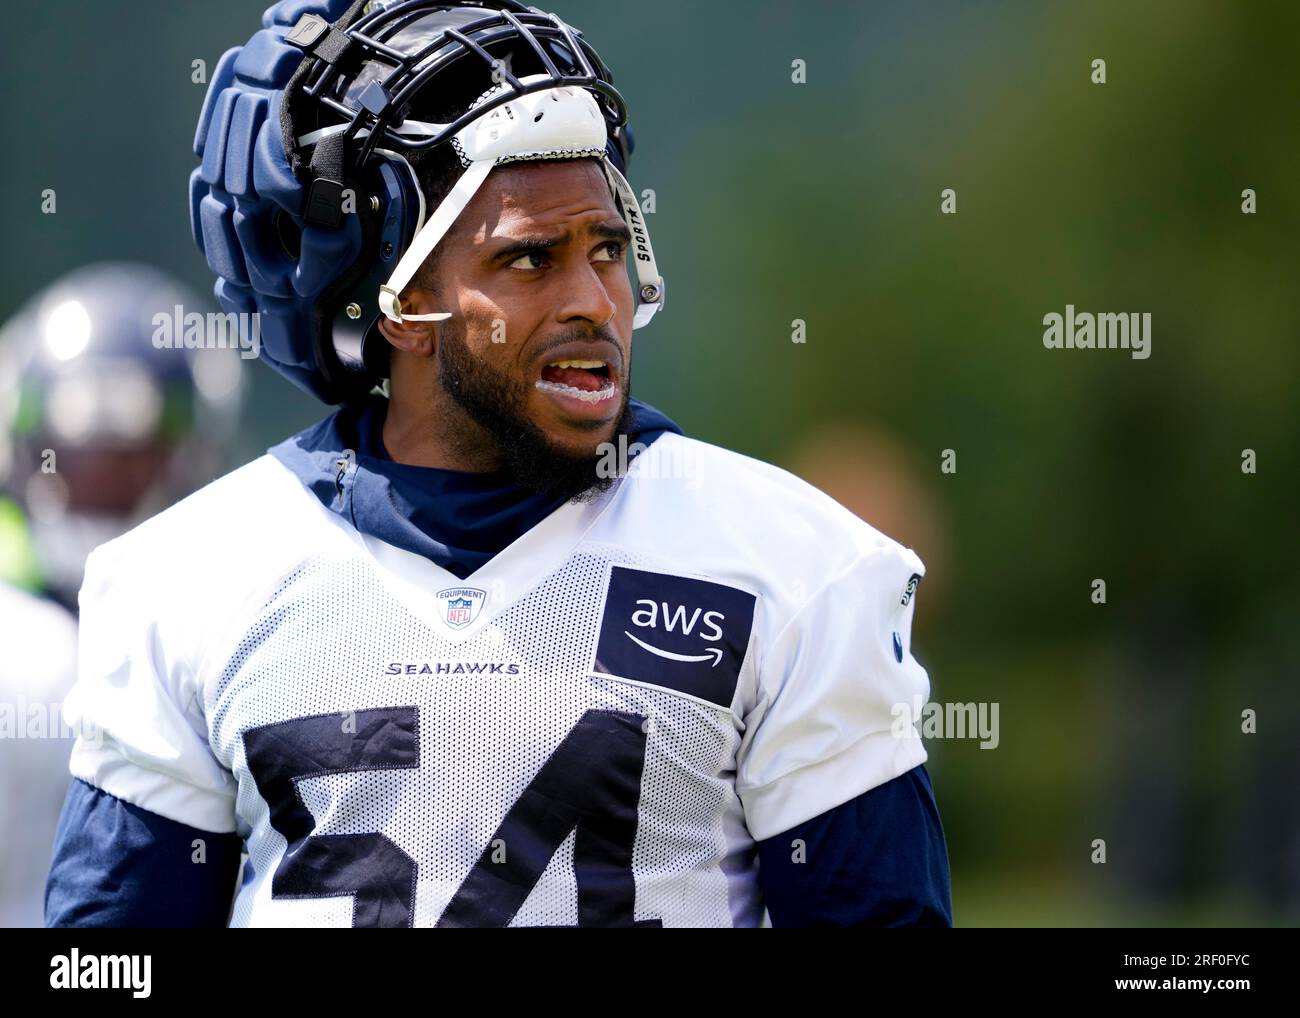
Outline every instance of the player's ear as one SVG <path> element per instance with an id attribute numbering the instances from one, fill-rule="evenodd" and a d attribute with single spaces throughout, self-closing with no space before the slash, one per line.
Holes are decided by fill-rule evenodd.
<path id="1" fill-rule="evenodd" d="M 437 334 L 435 321 L 407 321 L 396 322 L 382 315 L 377 322 L 380 332 L 395 349 L 419 356 L 430 356 L 436 349 Z M 426 289 L 410 288 L 402 296 L 400 305 L 403 315 L 433 314 L 439 311 L 434 294 Z"/>

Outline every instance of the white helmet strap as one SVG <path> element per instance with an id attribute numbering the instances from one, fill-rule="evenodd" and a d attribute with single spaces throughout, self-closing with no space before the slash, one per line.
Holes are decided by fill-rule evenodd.
<path id="1" fill-rule="evenodd" d="M 608 158 L 602 158 L 601 163 L 614 195 L 619 198 L 623 216 L 632 234 L 632 245 L 638 281 L 637 302 L 633 325 L 634 330 L 647 324 L 662 306 L 664 298 L 664 281 L 658 273 L 648 230 L 638 201 L 625 177 Z"/>
<path id="2" fill-rule="evenodd" d="M 440 321 L 451 317 L 451 313 L 439 313 L 423 315 L 406 315 L 401 312 L 400 294 L 472 199 L 493 167 L 493 160 L 484 160 L 473 164 L 463 173 L 445 199 L 430 218 L 418 230 L 411 244 L 399 260 L 386 285 L 380 287 L 379 306 L 384 315 L 394 321 Z"/>

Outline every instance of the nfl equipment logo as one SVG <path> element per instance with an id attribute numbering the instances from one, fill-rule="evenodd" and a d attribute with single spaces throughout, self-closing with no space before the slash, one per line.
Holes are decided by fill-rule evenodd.
<path id="1" fill-rule="evenodd" d="M 486 598 L 486 591 L 476 588 L 449 588 L 436 593 L 436 598 L 443 604 L 442 619 L 452 629 L 461 629 L 471 624 L 477 617 Z"/>

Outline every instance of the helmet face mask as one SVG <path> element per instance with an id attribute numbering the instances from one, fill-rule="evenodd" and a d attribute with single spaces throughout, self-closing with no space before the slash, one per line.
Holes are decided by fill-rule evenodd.
<path id="1" fill-rule="evenodd" d="M 195 144 L 205 163 L 192 179 L 196 239 L 220 277 L 216 295 L 229 309 L 259 310 L 264 355 L 276 369 L 329 403 L 364 395 L 386 375 L 388 346 L 376 327 L 381 314 L 402 321 L 400 294 L 494 165 L 521 160 L 597 157 L 634 238 L 639 304 L 634 327 L 641 327 L 662 304 L 663 292 L 641 210 L 623 174 L 632 148 L 624 103 L 605 64 L 577 30 L 554 16 L 509 0 L 489 0 L 451 5 L 423 0 L 357 1 L 332 23 L 319 15 L 298 15 L 302 5 L 289 0 L 268 12 L 276 66 L 284 66 L 295 48 L 308 53 L 282 87 L 268 95 L 266 123 L 240 125 L 237 94 L 228 112 L 215 107 L 213 92 L 242 90 L 240 68 L 217 68 Z M 227 131 L 256 132 L 278 130 L 279 138 L 250 138 L 239 148 L 256 150 L 251 183 L 241 175 L 235 184 L 252 191 L 263 159 L 282 161 L 261 175 L 277 184 L 270 202 L 257 195 L 223 194 L 220 169 L 209 165 L 205 141 Z M 417 171 L 434 156 L 464 171 L 449 195 L 425 196 Z M 240 207 L 245 221 L 239 252 L 232 252 L 226 220 Z M 271 217 L 277 225 L 270 229 L 249 222 Z M 243 261 L 248 281 L 228 267 Z"/>
<path id="2" fill-rule="evenodd" d="M 626 107 L 605 64 L 577 31 L 552 14 L 544 14 L 512 2 L 451 5 L 405 0 L 385 6 L 377 4 L 346 32 L 357 54 L 348 62 L 306 61 L 286 91 L 290 109 L 305 95 L 315 100 L 316 117 L 294 118 L 299 136 L 333 125 L 346 125 L 349 139 L 357 139 L 355 166 L 364 165 L 376 147 L 408 152 L 429 149 L 448 140 L 473 119 L 506 102 L 535 91 L 566 85 L 587 88 L 597 97 L 616 141 L 626 120 Z M 503 86 L 502 93 L 490 103 L 471 110 L 472 101 L 494 86 Z M 405 120 L 442 126 L 439 132 L 401 130 Z M 440 120 L 446 109 L 459 109 L 458 115 L 445 122 Z"/>

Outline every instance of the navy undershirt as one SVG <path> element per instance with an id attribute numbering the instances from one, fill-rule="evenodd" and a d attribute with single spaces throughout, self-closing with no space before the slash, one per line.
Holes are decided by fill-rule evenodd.
<path id="1" fill-rule="evenodd" d="M 923 765 L 757 845 L 760 885 L 774 926 L 950 926 L 952 920 L 946 845 L 928 775 Z M 381 441 L 386 399 L 343 409 L 270 450 L 330 509 L 341 514 L 360 531 L 425 557 L 464 579 L 559 507 L 563 501 L 520 491 L 505 476 L 411 466 L 392 461 Z M 63 807 L 46 892 L 46 926 L 126 926 L 221 927 L 227 924 L 242 844 L 235 834 L 213 834 L 152 814 L 74 778 Z M 653 408 L 632 400 L 633 422 L 628 441 L 647 445 L 678 426 Z M 207 863 L 197 871 L 192 862 L 195 838 L 207 845 Z M 355 470 L 339 470 L 346 449 L 354 453 Z M 790 849 L 795 838 L 803 842 L 800 852 Z"/>
<path id="2" fill-rule="evenodd" d="M 565 500 L 520 490 L 504 472 L 469 472 L 396 463 L 389 457 L 382 438 L 388 400 L 377 396 L 362 404 L 343 408 L 329 418 L 268 450 L 294 472 L 325 506 L 345 517 L 360 531 L 421 556 L 464 579 L 561 506 Z M 632 399 L 628 443 L 647 447 L 665 433 L 681 433 L 677 425 L 654 408 Z M 338 460 L 346 449 L 354 452 L 356 469 L 341 478 Z"/>

